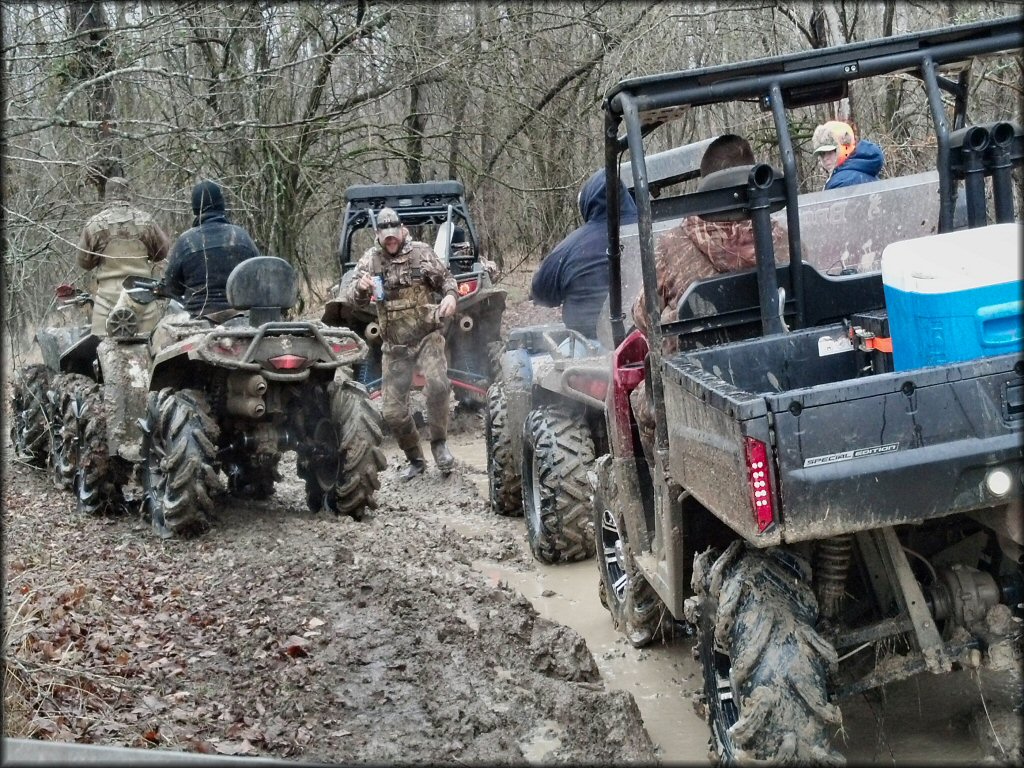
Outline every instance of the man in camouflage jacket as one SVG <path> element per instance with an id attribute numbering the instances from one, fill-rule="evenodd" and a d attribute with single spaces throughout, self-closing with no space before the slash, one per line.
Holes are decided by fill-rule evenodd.
<path id="1" fill-rule="evenodd" d="M 751 220 L 714 221 L 692 215 L 661 235 L 656 245 L 655 266 L 660 317 L 655 322 L 668 323 L 678 319 L 677 309 L 680 299 L 693 282 L 722 273 L 735 272 L 756 266 L 755 238 Z M 755 164 L 754 152 L 747 140 L 734 134 L 724 134 L 709 145 L 702 158 L 700 168 L 702 181 L 710 174 L 730 168 Z M 644 380 L 629 396 L 638 425 L 642 445 L 649 462 L 652 458 L 655 426 L 653 405 Z M 772 237 L 777 263 L 787 263 L 789 258 L 788 241 L 781 227 L 772 220 Z M 642 289 L 632 306 L 632 315 L 637 328 L 649 337 L 649 326 Z M 663 351 L 667 354 L 675 352 L 678 345 L 675 337 L 664 338 Z"/>
<path id="2" fill-rule="evenodd" d="M 357 264 L 347 288 L 349 300 L 361 304 L 376 300 L 383 350 L 382 416 L 410 463 L 401 477 L 407 480 L 423 472 L 425 465 L 418 432 L 410 410 L 409 397 L 414 371 L 418 363 L 426 383 L 427 420 L 433 457 L 439 469 L 445 474 L 451 473 L 455 461 L 446 444 L 451 386 L 447 374 L 447 361 L 441 321 L 453 314 L 456 308 L 457 282 L 429 245 L 412 239 L 394 209 L 384 208 L 378 214 L 376 224 L 376 244 L 365 252 Z M 435 293 L 444 294 L 440 304 L 435 303 Z"/>
<path id="3" fill-rule="evenodd" d="M 106 337 L 106 320 L 121 296 L 123 280 L 129 276 L 153 277 L 156 265 L 167 257 L 170 240 L 151 215 L 133 206 L 128 181 L 122 177 L 111 177 L 106 180 L 105 193 L 109 205 L 89 219 L 82 230 L 77 249 L 77 262 L 83 269 L 93 271 L 88 291 L 93 295 L 92 334 Z M 150 329 L 155 325 L 159 309 L 156 302 L 142 308 L 141 327 Z"/>

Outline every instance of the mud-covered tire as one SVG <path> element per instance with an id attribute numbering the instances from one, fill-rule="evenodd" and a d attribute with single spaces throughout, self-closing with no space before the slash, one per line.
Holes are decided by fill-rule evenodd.
<path id="1" fill-rule="evenodd" d="M 313 441 L 314 451 L 298 463 L 298 471 L 305 483 L 307 505 L 313 511 L 324 509 L 359 520 L 367 509 L 376 508 L 375 491 L 380 488 L 379 473 L 388 465 L 381 446 L 383 441 L 383 427 L 380 414 L 362 387 L 345 384 L 331 384 L 327 389 L 329 400 L 329 414 L 320 406 L 314 406 L 307 423 L 312 432 L 307 438 Z"/>
<path id="2" fill-rule="evenodd" d="M 93 380 L 81 374 L 61 374 L 53 378 L 47 395 L 50 406 L 51 421 L 50 436 L 50 449 L 48 455 L 48 466 L 52 482 L 59 490 L 70 490 L 74 488 L 79 455 L 80 437 L 80 415 L 84 399 L 96 384 Z"/>
<path id="3" fill-rule="evenodd" d="M 95 383 L 82 397 L 79 418 L 79 436 L 80 444 L 75 476 L 75 485 L 78 512 L 90 515 L 97 515 L 121 512 L 124 504 L 123 487 L 127 480 L 127 474 L 118 456 L 110 456 L 107 434 L 107 416 L 104 406 L 102 386 Z"/>
<path id="4" fill-rule="evenodd" d="M 508 422 L 507 396 L 501 383 L 495 383 L 488 389 L 488 407 L 485 417 L 485 438 L 490 505 L 493 512 L 503 516 L 522 516 L 523 509 L 521 477 L 514 454 L 512 443 L 511 426 Z"/>
<path id="5" fill-rule="evenodd" d="M 835 649 L 814 630 L 818 606 L 809 582 L 809 568 L 804 560 L 782 549 L 756 550 L 737 540 L 721 555 L 711 549 L 695 557 L 692 584 L 696 597 L 687 601 L 686 617 L 698 626 L 698 653 L 703 670 L 707 717 L 711 732 L 711 748 L 724 763 L 757 761 L 811 764 L 842 764 L 843 756 L 830 744 L 841 728 L 841 710 L 828 701 L 829 678 L 838 664 Z"/>
<path id="6" fill-rule="evenodd" d="M 595 551 L 591 494 L 591 487 L 586 475 L 596 459 L 592 438 L 586 425 L 557 408 L 544 407 L 531 410 L 524 428 L 522 466 L 522 493 L 528 540 L 535 559 L 550 564 L 582 560 L 593 556 Z"/>
<path id="7" fill-rule="evenodd" d="M 193 390 L 174 391 L 167 388 L 149 395 L 143 449 L 143 475 L 147 506 L 154 531 L 163 538 L 174 536 L 188 537 L 204 532 L 209 526 L 209 515 L 213 507 L 211 495 L 218 483 L 216 461 L 219 427 L 211 416 L 204 394 Z"/>
<path id="8" fill-rule="evenodd" d="M 36 467 L 46 467 L 50 443 L 50 417 L 47 391 L 50 385 L 49 371 L 44 365 L 29 365 L 15 372 L 13 384 L 10 434 L 14 456 L 18 459 Z"/>
<path id="9" fill-rule="evenodd" d="M 672 622 L 666 607 L 653 588 L 638 570 L 630 547 L 622 513 L 610 508 L 599 482 L 593 501 L 595 542 L 599 571 L 599 599 L 611 615 L 615 628 L 624 635 L 635 649 L 645 647 L 657 638 L 665 639 Z"/>
<path id="10" fill-rule="evenodd" d="M 488 370 L 488 376 L 493 381 L 497 381 L 501 374 L 501 361 L 505 351 L 506 346 L 506 342 L 500 338 L 487 343 Z"/>

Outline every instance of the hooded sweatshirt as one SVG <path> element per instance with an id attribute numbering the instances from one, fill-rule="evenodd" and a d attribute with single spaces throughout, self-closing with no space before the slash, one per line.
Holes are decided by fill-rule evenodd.
<path id="1" fill-rule="evenodd" d="M 227 219 L 223 192 L 216 183 L 207 180 L 199 183 L 192 190 L 193 227 L 180 235 L 172 248 L 164 279 L 169 292 L 182 298 L 185 309 L 194 317 L 231 308 L 226 296 L 226 282 L 233 268 L 246 259 L 259 255 L 258 250 L 247 232 L 241 227 L 231 224 Z"/>
<path id="2" fill-rule="evenodd" d="M 582 186 L 579 198 L 580 211 L 585 223 L 567 236 L 545 257 L 532 280 L 530 297 L 537 305 L 553 307 L 561 305 L 563 322 L 569 328 L 580 332 L 589 338 L 596 338 L 599 315 L 609 287 L 607 222 L 608 218 L 604 169 L 593 174 Z M 637 222 L 636 204 L 620 181 L 620 224 L 625 225 Z"/>
<path id="3" fill-rule="evenodd" d="M 859 184 L 878 180 L 884 161 L 883 151 L 879 145 L 871 141 L 862 139 L 858 141 L 853 152 L 845 161 L 834 169 L 824 187 L 825 190 Z"/>

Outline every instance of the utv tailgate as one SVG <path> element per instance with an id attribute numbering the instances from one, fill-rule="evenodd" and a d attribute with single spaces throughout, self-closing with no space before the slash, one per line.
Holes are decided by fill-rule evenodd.
<path id="1" fill-rule="evenodd" d="M 997 465 L 1008 469 L 1015 481 L 1009 497 L 1021 498 L 1024 361 L 1015 354 L 900 372 L 858 376 L 858 358 L 839 324 L 680 354 L 665 360 L 665 390 L 672 474 L 683 486 L 742 535 L 763 544 L 825 537 L 833 531 L 861 530 L 996 506 L 1008 501 L 990 496 L 983 483 L 986 472 Z M 752 437 L 772 447 L 774 462 L 771 478 L 779 524 L 758 537 L 745 482 L 744 437 Z"/>

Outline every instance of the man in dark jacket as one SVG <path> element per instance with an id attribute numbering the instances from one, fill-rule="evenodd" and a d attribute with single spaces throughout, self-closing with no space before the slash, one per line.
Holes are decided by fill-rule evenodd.
<path id="1" fill-rule="evenodd" d="M 249 235 L 243 228 L 229 223 L 226 213 L 224 196 L 220 187 L 212 181 L 206 180 L 196 184 L 192 191 L 193 227 L 179 236 L 172 248 L 164 278 L 165 285 L 169 293 L 182 298 L 184 308 L 193 317 L 204 316 L 231 308 L 226 296 L 226 282 L 233 268 L 246 259 L 259 255 L 259 251 Z"/>
<path id="2" fill-rule="evenodd" d="M 554 307 L 561 305 L 563 321 L 568 328 L 578 331 L 589 338 L 596 339 L 599 314 L 608 290 L 609 282 L 607 251 L 607 201 L 605 181 L 605 170 L 601 169 L 592 175 L 582 186 L 578 199 L 579 208 L 585 223 L 565 238 L 545 257 L 532 280 L 530 298 L 537 305 Z M 636 204 L 620 181 L 620 223 L 624 225 L 637 222 Z"/>
<path id="3" fill-rule="evenodd" d="M 854 185 L 878 180 L 884 161 L 883 151 L 878 144 L 865 139 L 857 140 L 852 128 L 846 122 L 836 121 L 829 121 L 817 127 L 812 138 L 813 150 L 821 167 L 829 176 L 824 187 L 825 190 Z"/>

